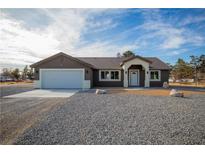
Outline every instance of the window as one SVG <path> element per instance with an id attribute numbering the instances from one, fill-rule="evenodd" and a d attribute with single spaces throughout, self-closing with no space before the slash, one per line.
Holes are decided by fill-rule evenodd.
<path id="1" fill-rule="evenodd" d="M 150 73 L 150 81 L 160 81 L 160 71 L 158 70 L 151 70 Z"/>
<path id="2" fill-rule="evenodd" d="M 111 71 L 111 79 L 115 80 L 119 80 L 119 71 Z"/>
<path id="3" fill-rule="evenodd" d="M 100 70 L 99 73 L 99 80 L 102 81 L 120 81 L 120 71 L 116 70 Z"/>
<path id="4" fill-rule="evenodd" d="M 108 80 L 109 78 L 109 71 L 101 71 L 101 79 L 104 80 Z"/>

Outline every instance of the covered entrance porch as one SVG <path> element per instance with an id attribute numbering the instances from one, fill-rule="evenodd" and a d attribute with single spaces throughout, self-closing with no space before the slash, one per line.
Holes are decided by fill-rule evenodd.
<path id="1" fill-rule="evenodd" d="M 133 65 L 129 67 L 128 72 L 128 87 L 144 87 L 144 76 L 145 78 L 143 67 L 140 65 Z"/>
<path id="2" fill-rule="evenodd" d="M 134 57 L 134 58 L 130 60 L 123 63 L 122 66 L 122 67 L 124 71 L 124 77 L 123 86 L 126 87 L 148 87 L 150 86 L 149 71 L 149 66 L 150 62 L 140 58 L 136 57 Z"/>

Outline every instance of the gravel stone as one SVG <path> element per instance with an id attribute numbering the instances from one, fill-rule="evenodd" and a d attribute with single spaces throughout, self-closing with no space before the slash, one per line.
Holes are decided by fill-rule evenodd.
<path id="1" fill-rule="evenodd" d="M 41 122 L 27 130 L 25 133 L 16 140 L 15 144 L 67 144 L 71 145 L 76 144 L 116 144 L 126 145 L 129 144 L 205 144 L 205 95 L 191 95 L 188 97 L 180 98 L 161 96 L 124 95 L 113 94 L 97 95 L 92 92 L 78 93 L 71 97 L 65 104 L 58 107 L 47 115 Z"/>

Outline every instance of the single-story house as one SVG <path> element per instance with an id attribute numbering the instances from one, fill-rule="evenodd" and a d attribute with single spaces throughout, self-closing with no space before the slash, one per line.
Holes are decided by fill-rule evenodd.
<path id="1" fill-rule="evenodd" d="M 103 87 L 158 87 L 162 86 L 164 82 L 168 82 L 169 74 L 169 66 L 165 63 L 159 59 L 155 57 L 143 57 L 139 56 L 125 57 L 73 57 L 61 52 L 54 55 L 31 65 L 31 66 L 35 71 L 34 75 L 35 79 L 36 87 L 41 88 L 80 88 Z"/>
<path id="2" fill-rule="evenodd" d="M 4 75 L 0 73 L 0 82 L 14 81 L 15 80 L 10 77 L 5 75 Z"/>

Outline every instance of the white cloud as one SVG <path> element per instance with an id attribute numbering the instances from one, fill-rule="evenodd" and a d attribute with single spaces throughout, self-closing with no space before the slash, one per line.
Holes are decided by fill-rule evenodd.
<path id="1" fill-rule="evenodd" d="M 93 32 L 91 33 L 96 32 L 100 32 L 110 29 L 115 28 L 118 24 L 119 23 L 115 22 L 110 18 L 106 19 L 98 21 L 94 20 L 94 21 L 91 20 L 88 24 L 87 30 Z"/>
<path id="2" fill-rule="evenodd" d="M 148 31 L 147 37 L 152 38 L 158 38 L 156 39 L 161 40 L 161 45 L 158 46 L 163 49 L 167 49 L 178 48 L 185 43 L 185 39 L 183 35 L 184 29 L 178 29 L 174 27 L 169 24 L 167 24 L 160 22 L 150 21 L 152 22 L 148 22 L 143 25 L 140 26 L 140 28 L 142 28 Z"/>
<path id="3" fill-rule="evenodd" d="M 175 36 L 171 37 L 173 36 L 170 37 L 166 40 L 167 41 L 163 43 L 162 48 L 166 49 L 179 48 L 183 43 L 184 45 L 184 41 L 185 42 L 183 37 L 177 36 Z"/>
<path id="4" fill-rule="evenodd" d="M 138 44 L 142 43 L 146 45 L 151 43 L 150 40 L 156 40 L 159 42 L 154 44 L 159 48 L 157 49 L 177 49 L 181 47 L 186 44 L 198 46 L 198 45 L 202 45 L 204 41 L 204 38 L 190 30 L 185 28 L 177 28 L 174 26 L 170 24 L 165 23 L 160 21 L 148 21 L 143 24 L 134 28 L 137 30 L 142 30 L 143 28 L 145 34 L 139 37 L 136 41 Z"/>
<path id="5" fill-rule="evenodd" d="M 195 17 L 191 16 L 189 16 L 185 18 L 183 19 L 185 20 L 181 20 L 179 23 L 180 26 L 183 26 L 191 24 L 199 23 L 205 21 L 205 16 L 193 16 Z"/>
<path id="6" fill-rule="evenodd" d="M 21 23 L 17 21 L 7 19 L 4 14 L 4 16 L 1 16 L 0 23 L 0 52 L 1 56 L 0 58 L 1 64 L 0 62 L 0 67 L 4 67 L 4 65 L 6 66 L 10 64 L 13 65 L 23 65 L 28 64 L 35 61 L 41 57 L 42 57 L 49 54 L 50 53 L 59 45 L 59 41 L 55 39 L 51 33 L 45 33 L 38 31 L 32 30 L 34 31 L 30 31 L 23 27 Z"/>
<path id="7" fill-rule="evenodd" d="M 188 50 L 186 49 L 181 49 L 177 50 L 172 50 L 166 53 L 167 56 L 175 56 L 188 52 Z"/>
<path id="8" fill-rule="evenodd" d="M 107 57 L 111 56 L 116 57 L 116 55 L 118 52 L 122 53 L 127 50 L 134 50 L 138 48 L 139 47 L 135 44 L 119 45 L 110 44 L 112 43 L 108 41 L 106 42 L 96 42 L 92 44 L 87 44 L 89 45 L 84 46 L 81 48 L 75 50 L 75 52 L 73 52 L 73 55 L 79 57 L 94 57 L 92 56 L 99 57 Z"/>
<path id="9" fill-rule="evenodd" d="M 16 20 L 15 17 L 12 17 L 5 13 L 1 13 L 0 20 L 0 55 L 1 53 L 0 62 L 1 60 L 0 67 L 15 66 L 20 67 L 18 66 L 28 65 L 33 63 L 41 59 L 49 56 L 54 54 L 58 52 L 65 52 L 73 56 L 94 56 L 115 56 L 118 51 L 122 48 L 126 48 L 126 46 L 121 45 L 117 46 L 110 44 L 105 41 L 98 42 L 96 41 L 79 48 L 79 44 L 84 41 L 81 37 L 84 32 L 91 30 L 102 31 L 116 26 L 118 24 L 113 22 L 110 18 L 101 21 L 95 20 L 90 20 L 91 17 L 100 14 L 104 12 L 108 13 L 109 11 L 102 9 L 42 9 L 38 10 L 49 18 L 51 22 L 45 27 L 41 28 L 37 27 L 28 28 L 30 23 L 24 23 L 28 21 L 22 20 Z M 113 13 L 112 11 L 109 12 Z"/>
<path id="10" fill-rule="evenodd" d="M 64 9 L 56 11 L 49 10 L 45 9 L 45 13 L 51 18 L 52 18 L 54 22 L 47 27 L 46 32 L 47 33 L 52 33 L 54 36 L 60 43 L 58 47 L 59 50 L 72 49 L 74 49 L 75 45 L 79 42 L 81 34 L 86 25 L 87 12 L 86 14 L 85 10 L 68 9 Z"/>

